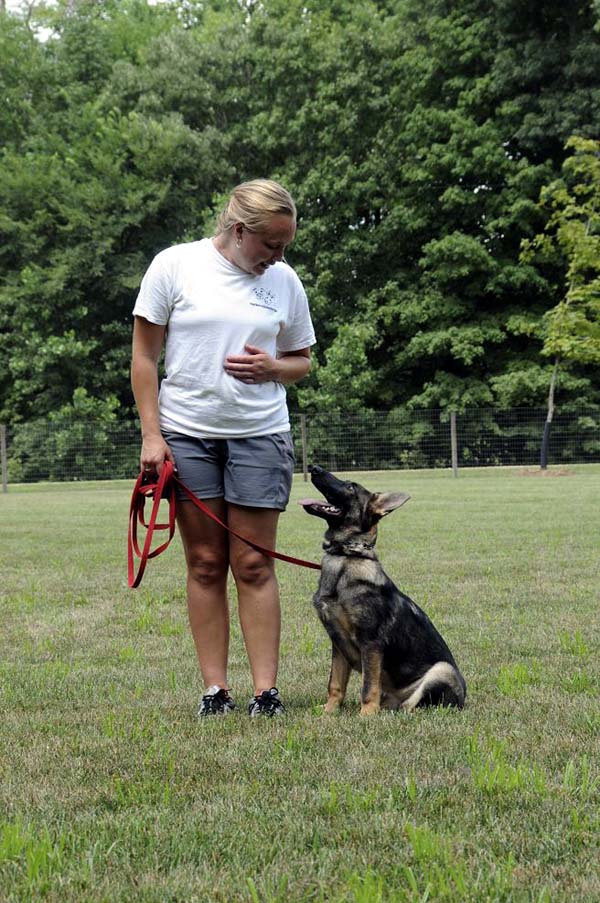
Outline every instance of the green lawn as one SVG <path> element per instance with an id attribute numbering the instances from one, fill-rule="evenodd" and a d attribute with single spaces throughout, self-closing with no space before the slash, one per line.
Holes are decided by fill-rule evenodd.
<path id="1" fill-rule="evenodd" d="M 346 710 L 334 718 L 322 715 L 329 665 L 328 640 L 310 604 L 318 573 L 278 563 L 283 609 L 282 661 L 279 686 L 288 708 L 286 719 L 250 721 L 244 711 L 252 687 L 239 628 L 233 618 L 230 678 L 239 709 L 231 717 L 198 724 L 194 716 L 200 689 L 184 603 L 184 567 L 178 539 L 161 558 L 150 563 L 140 590 L 127 589 L 125 549 L 127 511 L 132 482 L 11 487 L 0 499 L 0 785 L 0 901 L 186 902 L 349 901 L 599 901 L 600 765 L 599 647 L 600 464 L 543 476 L 517 469 L 447 472 L 382 472 L 355 476 L 370 488 L 407 490 L 413 499 L 381 524 L 378 550 L 386 570 L 431 616 L 453 651 L 469 685 L 464 711 L 436 710 L 358 718 L 358 677 L 352 677 Z M 319 559 L 323 522 L 305 515 L 294 502 L 313 491 L 297 478 L 290 507 L 281 520 L 279 550 L 305 558 Z"/>

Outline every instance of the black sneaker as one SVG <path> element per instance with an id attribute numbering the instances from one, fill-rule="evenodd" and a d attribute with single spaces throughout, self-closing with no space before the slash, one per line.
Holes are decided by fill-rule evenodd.
<path id="1" fill-rule="evenodd" d="M 249 717 L 256 717 L 262 715 L 270 717 L 282 715 L 286 712 L 278 692 L 277 688 L 274 687 L 269 690 L 266 690 L 251 699 L 248 708 Z"/>
<path id="2" fill-rule="evenodd" d="M 208 688 L 202 698 L 199 705 L 197 713 L 198 717 L 205 717 L 214 715 L 221 716 L 230 714 L 235 709 L 235 705 L 229 694 L 228 690 L 215 685 Z"/>

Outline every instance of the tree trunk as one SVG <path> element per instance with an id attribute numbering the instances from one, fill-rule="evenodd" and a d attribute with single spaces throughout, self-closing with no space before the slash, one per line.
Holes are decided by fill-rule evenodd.
<path id="1" fill-rule="evenodd" d="M 543 433 L 540 457 L 540 466 L 542 470 L 547 470 L 548 460 L 548 452 L 550 432 L 554 413 L 554 399 L 558 370 L 560 362 L 559 358 L 556 358 L 552 375 L 551 380 L 548 398 L 548 411 Z"/>

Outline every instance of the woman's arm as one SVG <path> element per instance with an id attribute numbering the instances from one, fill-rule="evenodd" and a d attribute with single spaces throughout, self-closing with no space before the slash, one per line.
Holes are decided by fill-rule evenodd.
<path id="1" fill-rule="evenodd" d="M 311 367 L 311 355 L 310 346 L 293 352 L 283 353 L 278 357 L 276 362 L 279 366 L 280 374 L 277 381 L 287 384 L 292 384 L 297 382 L 304 378 L 309 372 Z"/>
<path id="2" fill-rule="evenodd" d="M 310 356 L 310 348 L 305 348 L 290 352 L 284 353 L 275 358 L 255 346 L 245 345 L 245 355 L 230 356 L 226 359 L 225 368 L 228 374 L 247 383 L 260 383 L 270 381 L 275 381 L 287 384 L 292 384 L 298 382 L 308 374 L 311 365 Z"/>
<path id="3" fill-rule="evenodd" d="M 141 423 L 142 436 L 141 469 L 156 470 L 159 474 L 165 459 L 174 460 L 171 451 L 161 435 L 159 419 L 158 392 L 158 363 L 165 335 L 166 327 L 152 323 L 140 316 L 136 316 L 134 322 L 131 369 L 131 384 Z"/>

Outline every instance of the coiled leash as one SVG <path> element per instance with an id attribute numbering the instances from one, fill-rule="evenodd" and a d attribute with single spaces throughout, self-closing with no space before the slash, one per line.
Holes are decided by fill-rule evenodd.
<path id="1" fill-rule="evenodd" d="M 168 547 L 175 533 L 176 484 L 181 488 L 189 500 L 215 522 L 249 546 L 269 557 L 313 569 L 322 569 L 320 564 L 303 560 L 267 549 L 231 529 L 200 500 L 191 491 L 175 474 L 173 464 L 166 459 L 157 481 L 155 474 L 141 472 L 136 481 L 130 503 L 127 551 L 128 555 L 128 585 L 132 588 L 138 587 L 142 579 L 148 560 L 158 556 Z M 168 538 L 160 545 L 151 551 L 154 530 L 168 530 Z M 157 522 L 160 504 L 164 498 L 168 503 L 168 520 L 165 524 Z M 147 530 L 142 550 L 138 541 L 138 522 Z M 152 508 L 148 523 L 144 516 L 145 503 L 152 499 Z M 138 569 L 135 574 L 134 554 L 140 561 Z"/>

